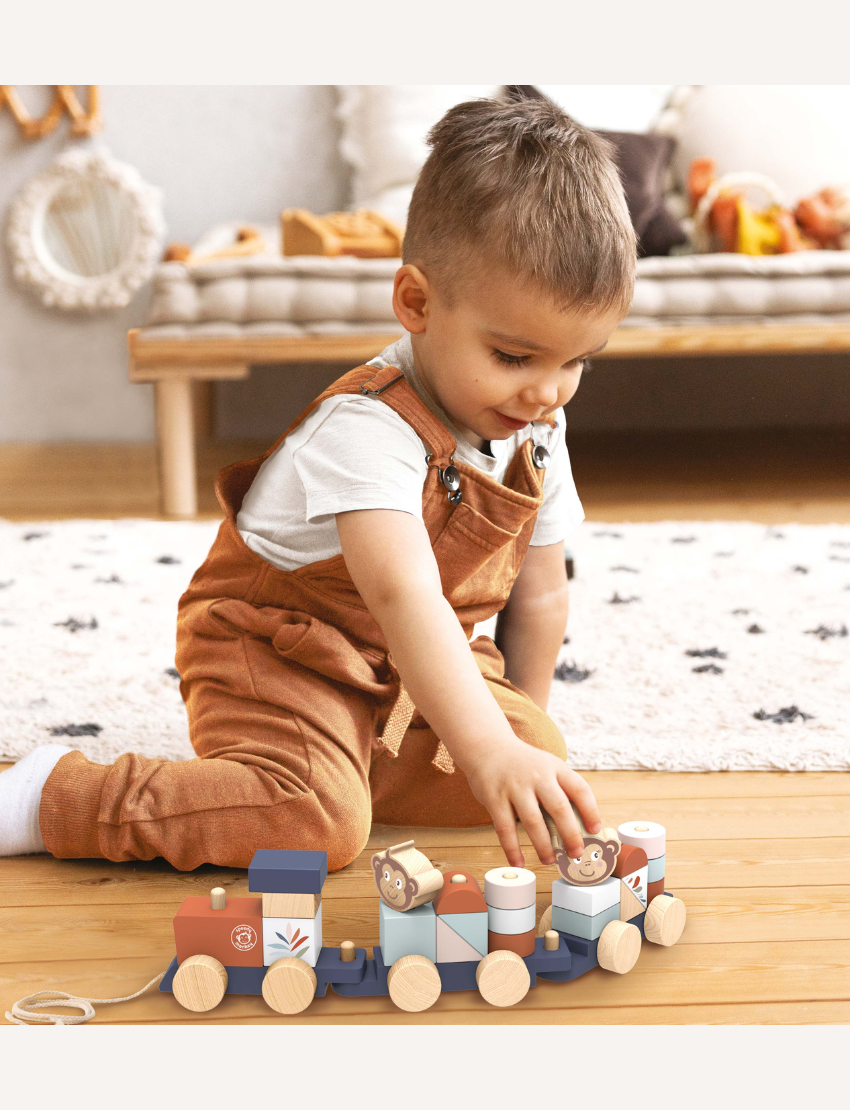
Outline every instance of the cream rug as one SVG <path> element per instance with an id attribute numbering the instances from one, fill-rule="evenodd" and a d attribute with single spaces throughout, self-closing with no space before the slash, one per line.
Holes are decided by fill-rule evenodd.
<path id="1" fill-rule="evenodd" d="M 553 686 L 549 711 L 567 739 L 572 765 L 577 768 L 634 768 L 697 771 L 725 769 L 848 770 L 850 761 L 850 527 L 679 522 L 614 525 L 585 523 L 571 544 L 576 562 L 570 625 Z M 21 524 L 0 520 L 0 758 L 16 759 L 41 742 L 68 743 L 103 763 L 126 751 L 178 759 L 192 756 L 174 661 L 176 602 L 216 536 L 217 522 L 166 522 L 126 519 Z"/>

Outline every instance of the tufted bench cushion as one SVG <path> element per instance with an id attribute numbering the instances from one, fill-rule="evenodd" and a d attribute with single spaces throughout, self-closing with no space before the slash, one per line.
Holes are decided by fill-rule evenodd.
<path id="1" fill-rule="evenodd" d="M 277 336 L 375 331 L 377 326 L 398 326 L 391 308 L 393 278 L 401 260 L 309 257 L 288 258 L 269 254 L 245 258 L 213 260 L 190 267 L 174 261 L 160 265 L 153 279 L 153 299 L 149 320 L 138 339 L 256 335 Z M 850 251 L 815 251 L 769 257 L 717 254 L 639 259 L 634 297 L 625 325 L 639 326 L 719 323 L 840 323 L 850 321 Z"/>

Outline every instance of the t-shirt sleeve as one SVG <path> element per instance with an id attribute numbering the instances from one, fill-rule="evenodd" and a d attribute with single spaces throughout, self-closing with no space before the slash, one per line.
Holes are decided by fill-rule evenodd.
<path id="1" fill-rule="evenodd" d="M 422 518 L 422 490 L 427 475 L 426 448 L 408 423 L 387 405 L 376 399 L 355 397 L 336 404 L 314 429 L 308 439 L 293 451 L 293 464 L 304 489 L 308 523 L 315 523 L 338 512 L 380 508 L 400 510 Z"/>
<path id="2" fill-rule="evenodd" d="M 574 483 L 568 451 L 565 440 L 566 422 L 563 409 L 557 409 L 556 413 L 557 427 L 549 433 L 548 448 L 551 456 L 550 465 L 546 470 L 543 484 L 544 501 L 539 511 L 530 544 L 534 546 L 544 546 L 566 540 L 584 518 L 584 512 Z"/>

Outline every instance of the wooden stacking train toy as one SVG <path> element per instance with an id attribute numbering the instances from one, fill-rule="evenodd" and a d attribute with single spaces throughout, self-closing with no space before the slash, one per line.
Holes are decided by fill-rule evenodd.
<path id="1" fill-rule="evenodd" d="M 215 1008 L 226 993 L 260 995 L 277 1013 L 298 1014 L 329 987 L 342 996 L 388 995 L 400 1009 L 414 1013 L 431 1007 L 443 991 L 478 990 L 486 1001 L 500 1008 L 518 1003 L 539 978 L 566 983 L 596 966 L 623 975 L 637 962 L 642 938 L 669 947 L 681 937 L 686 916 L 685 904 L 664 890 L 665 829 L 651 822 L 628 822 L 593 836 L 585 832 L 582 856 L 569 858 L 552 820 L 546 816 L 561 876 L 552 884 L 552 903 L 536 924 L 536 874 L 524 868 L 497 867 L 484 875 L 484 891 L 470 872 L 454 870 L 441 874 L 410 840 L 373 855 L 372 860 L 379 895 L 380 942 L 370 960 L 365 950 L 346 940 L 338 948 L 322 946 L 321 891 L 328 872 L 325 851 L 257 850 L 249 867 L 249 897 L 228 897 L 222 888 L 213 889 L 210 897 L 186 897 L 174 919 L 176 954 L 158 989 L 173 993 L 183 1007 L 199 1013 Z"/>

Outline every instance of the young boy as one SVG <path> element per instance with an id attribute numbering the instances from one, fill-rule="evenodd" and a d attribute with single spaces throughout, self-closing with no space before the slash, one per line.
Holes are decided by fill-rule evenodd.
<path id="1" fill-rule="evenodd" d="M 93 763 L 57 744 L 40 748 L 0 777 L 0 854 L 48 850 L 58 857 L 165 858 L 182 870 L 209 863 L 246 867 L 256 847 L 327 849 L 329 870 L 342 868 L 364 848 L 371 822 L 458 827 L 493 823 L 510 864 L 523 864 L 516 824 L 519 819 L 543 863 L 555 859 L 540 807 L 552 814 L 569 854 L 580 855 L 582 840 L 571 799 L 591 833 L 602 824 L 585 780 L 567 768 L 564 740 L 545 710 L 569 605 L 562 540 L 583 515 L 572 483 L 561 410 L 577 390 L 584 359 L 603 348 L 631 300 L 636 243 L 617 173 L 605 143 L 548 103 L 480 100 L 452 108 L 428 136 L 432 148 L 413 195 L 392 305 L 408 335 L 325 390 L 262 458 L 226 467 L 215 487 L 227 518 L 179 604 L 176 661 L 197 759 L 178 763 L 126 754 L 110 767 Z M 474 625 L 498 613 L 497 638 L 471 637 Z"/>

